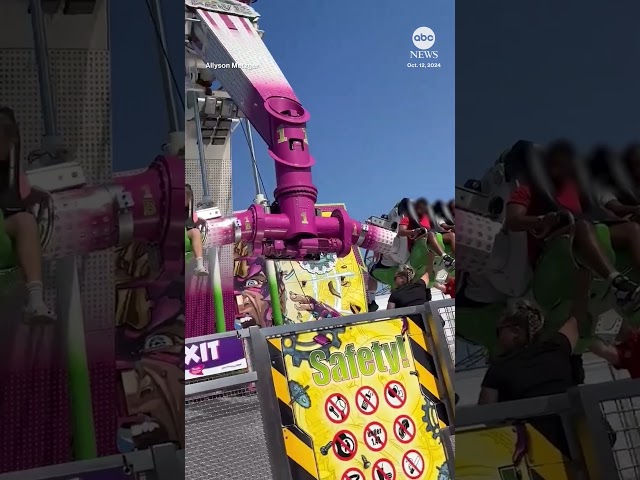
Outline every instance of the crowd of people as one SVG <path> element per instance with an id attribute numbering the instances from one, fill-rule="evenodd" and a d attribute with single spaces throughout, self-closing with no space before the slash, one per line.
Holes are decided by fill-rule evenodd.
<path id="1" fill-rule="evenodd" d="M 596 338 L 589 343 L 589 351 L 606 360 L 617 369 L 626 369 L 632 378 L 640 378 L 640 333 L 625 320 L 640 309 L 640 285 L 632 278 L 633 271 L 640 272 L 640 188 L 635 195 L 633 188 L 640 185 L 640 145 L 630 145 L 619 155 L 607 148 L 598 147 L 584 160 L 569 141 L 559 140 L 543 148 L 526 142 L 515 145 L 510 154 L 518 157 L 534 152 L 538 155 L 548 182 L 544 189 L 525 167 L 516 173 L 517 183 L 506 206 L 504 229 L 513 232 L 526 232 L 529 260 L 533 269 L 538 265 L 546 240 L 559 234 L 571 236 L 573 253 L 577 267 L 573 282 L 572 310 L 563 325 L 555 332 L 544 332 L 545 314 L 539 306 L 529 300 L 520 300 L 508 306 L 497 323 L 498 351 L 492 357 L 483 381 L 478 403 L 483 404 L 509 401 L 562 393 L 584 382 L 585 376 L 581 355 L 574 354 L 581 331 L 591 331 L 593 321 L 588 309 L 592 280 L 597 277 L 608 285 L 606 295 L 612 298 L 624 321 L 616 342 L 612 344 Z M 627 252 L 631 273 L 622 273 L 599 240 L 598 229 L 607 230 L 614 252 Z M 555 437 L 561 427 L 557 420 L 539 419 L 537 427 Z M 616 182 L 615 169 L 628 173 L 629 184 L 623 187 Z M 522 158 L 507 158 L 507 162 L 521 162 Z"/>
<path id="2" fill-rule="evenodd" d="M 455 227 L 450 218 L 441 222 L 434 229 L 433 222 L 429 214 L 428 203 L 425 198 L 420 198 L 412 202 L 411 208 L 404 212 L 398 224 L 396 242 L 406 239 L 408 258 L 403 262 L 389 254 L 379 254 L 370 269 L 367 290 L 368 312 L 379 310 L 375 298 L 379 283 L 388 284 L 392 290 L 387 309 L 421 305 L 431 300 L 431 288 L 437 288 L 447 295 L 454 296 L 454 275 L 449 275 L 448 280 L 442 283 L 435 280 L 434 262 L 439 259 L 435 264 L 452 273 L 455 268 Z M 418 278 L 410 260 L 417 244 L 421 240 L 426 247 L 420 263 L 425 265 Z M 455 207 L 452 201 L 447 208 L 454 215 Z"/>

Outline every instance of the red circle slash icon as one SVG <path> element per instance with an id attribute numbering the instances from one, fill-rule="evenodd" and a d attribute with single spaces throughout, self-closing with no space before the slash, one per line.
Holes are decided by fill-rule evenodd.
<path id="1" fill-rule="evenodd" d="M 342 430 L 334 436 L 332 448 L 335 455 L 342 461 L 350 461 L 355 457 L 358 447 L 358 445 L 355 436 L 350 432 L 346 430 Z"/>
<path id="2" fill-rule="evenodd" d="M 406 391 L 403 385 L 396 381 L 389 381 L 385 387 L 384 391 L 386 400 L 388 404 L 392 407 L 397 409 L 401 408 L 405 405 L 406 401 Z"/>
<path id="3" fill-rule="evenodd" d="M 413 480 L 422 478 L 422 476 L 425 470 L 425 464 L 423 456 L 415 450 L 410 450 L 404 454 L 402 462 L 402 467 L 405 474 L 408 478 Z"/>
<path id="4" fill-rule="evenodd" d="M 396 480 L 396 472 L 395 468 L 389 460 L 381 459 L 376 461 L 372 469 L 372 480 Z"/>
<path id="5" fill-rule="evenodd" d="M 350 413 L 350 406 L 348 400 L 343 396 L 339 394 L 332 394 L 327 399 L 325 403 L 325 413 L 328 419 L 333 423 L 340 424 L 346 421 Z"/>
<path id="6" fill-rule="evenodd" d="M 360 412 L 366 415 L 371 415 L 375 413 L 378 409 L 379 405 L 379 399 L 378 395 L 374 389 L 366 386 L 359 389 L 356 394 L 356 406 Z"/>
<path id="7" fill-rule="evenodd" d="M 372 452 L 377 452 L 381 451 L 386 447 L 387 441 L 387 432 L 384 426 L 377 422 L 372 422 L 366 426 L 364 430 L 364 440 L 367 445 Z"/>
<path id="8" fill-rule="evenodd" d="M 412 442 L 416 435 L 416 429 L 415 422 L 409 417 L 405 415 L 401 415 L 394 421 L 394 433 L 397 440 L 404 444 L 408 444 Z"/>

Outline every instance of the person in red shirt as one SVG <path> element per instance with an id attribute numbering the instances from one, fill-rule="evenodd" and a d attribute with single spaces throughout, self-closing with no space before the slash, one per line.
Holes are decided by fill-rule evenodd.
<path id="1" fill-rule="evenodd" d="M 408 245 L 410 252 L 416 239 L 423 234 L 425 229 L 427 230 L 427 244 L 430 250 L 443 259 L 444 265 L 447 270 L 452 270 L 455 266 L 455 259 L 451 256 L 447 254 L 437 240 L 433 232 L 429 231 L 431 228 L 431 223 L 427 213 L 427 202 L 425 198 L 419 198 L 414 204 L 415 211 L 419 219 L 420 227 L 412 229 L 409 228 L 411 221 L 407 216 L 404 216 L 399 223 L 398 236 L 404 236 L 408 238 Z M 448 231 L 442 234 L 443 240 L 446 244 L 455 244 L 455 239 L 453 231 Z"/>
<path id="2" fill-rule="evenodd" d="M 616 345 L 607 344 L 598 339 L 594 340 L 589 349 L 595 354 L 608 361 L 615 368 L 619 370 L 625 369 L 628 371 L 631 378 L 636 379 L 640 378 L 640 331 L 636 330 L 626 329 L 623 332 L 624 340 Z"/>
<path id="3" fill-rule="evenodd" d="M 543 196 L 537 194 L 534 188 L 526 184 L 521 184 L 516 188 L 507 204 L 505 227 L 512 232 L 523 231 L 528 232 L 528 250 L 531 263 L 535 264 L 540 253 L 544 237 L 561 227 L 562 216 L 547 204 Z M 618 271 L 600 246 L 593 222 L 577 218 L 573 227 L 574 242 L 573 246 L 583 265 L 601 277 L 610 281 L 610 285 L 615 293 L 618 304 L 624 311 L 634 311 L 640 308 L 640 286 Z M 545 167 L 552 184 L 555 200 L 560 207 L 578 217 L 583 213 L 579 190 L 573 176 L 573 166 L 576 154 L 572 145 L 565 141 L 557 141 L 549 146 L 545 153 Z M 628 246 L 632 236 L 628 235 L 626 223 L 610 228 L 613 247 Z"/>
<path id="4" fill-rule="evenodd" d="M 55 316 L 47 307 L 44 300 L 44 290 L 42 280 L 42 257 L 39 228 L 34 216 L 29 210 L 29 200 L 37 197 L 40 193 L 30 187 L 27 177 L 20 169 L 20 131 L 13 111 L 9 108 L 3 106 L 0 110 L 0 207 L 4 221 L 4 229 L 14 244 L 18 264 L 21 268 L 25 278 L 26 293 L 25 322 L 30 323 L 47 323 L 55 320 Z"/>

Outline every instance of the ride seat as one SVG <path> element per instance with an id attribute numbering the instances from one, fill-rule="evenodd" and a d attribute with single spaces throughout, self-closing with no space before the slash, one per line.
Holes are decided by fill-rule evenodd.
<path id="1" fill-rule="evenodd" d="M 413 208 L 410 199 L 404 198 L 391 210 L 387 216 L 387 220 L 390 228 L 396 235 L 393 242 L 392 251 L 388 254 L 393 260 L 399 264 L 405 264 L 408 260 L 410 255 L 407 237 L 401 237 L 397 235 L 400 223 L 406 212 Z"/>
<path id="2" fill-rule="evenodd" d="M 192 216 L 195 227 L 200 231 L 203 246 L 206 242 L 208 231 L 207 223 L 205 220 L 198 218 L 197 212 L 193 212 Z M 192 247 L 190 238 L 188 237 L 186 227 L 185 229 L 185 255 L 189 255 L 192 251 Z"/>
<path id="3" fill-rule="evenodd" d="M 39 228 L 41 248 L 45 248 L 49 241 L 53 232 L 54 212 L 53 202 L 50 193 L 40 186 L 36 187 L 30 182 L 31 172 L 27 173 L 27 179 L 21 175 L 21 167 L 16 159 L 12 159 L 10 169 L 16 176 L 2 189 L 5 193 L 0 202 L 4 207 L 18 202 L 34 215 Z M 14 245 L 4 229 L 4 216 L 0 212 L 0 275 L 4 277 L 9 273 L 13 274 L 17 269 Z"/>

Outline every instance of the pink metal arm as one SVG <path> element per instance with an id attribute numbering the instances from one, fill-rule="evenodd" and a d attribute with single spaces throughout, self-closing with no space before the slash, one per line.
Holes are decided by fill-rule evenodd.
<path id="1" fill-rule="evenodd" d="M 344 209 L 335 209 L 329 218 L 316 215 L 317 190 L 312 181 L 311 169 L 315 162 L 309 151 L 306 124 L 311 116 L 303 107 L 262 41 L 254 25 L 243 17 L 197 9 L 201 27 L 198 32 L 202 46 L 202 54 L 208 62 L 220 65 L 253 65 L 258 58 L 261 63 L 254 68 L 220 68 L 215 70 L 215 75 L 267 144 L 269 154 L 275 163 L 276 188 L 274 193 L 275 201 L 270 213 L 265 213 L 261 207 L 254 206 L 230 219 L 208 221 L 207 246 L 218 246 L 243 240 L 252 244 L 254 255 L 263 255 L 268 258 L 300 260 L 312 258 L 321 253 L 334 253 L 341 257 L 348 255 L 353 246 L 363 246 L 379 251 L 389 250 L 394 235 L 375 226 L 365 226 L 350 218 Z"/>

